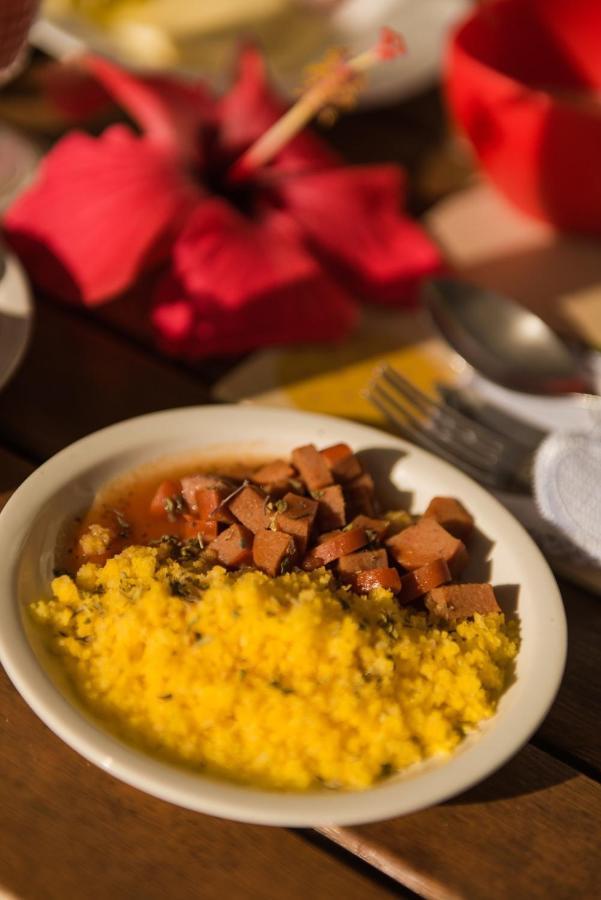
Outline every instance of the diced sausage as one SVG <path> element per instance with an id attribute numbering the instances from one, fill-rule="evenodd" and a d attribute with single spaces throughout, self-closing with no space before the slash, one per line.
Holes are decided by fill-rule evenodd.
<path id="1" fill-rule="evenodd" d="M 477 613 L 485 615 L 501 612 L 491 584 L 456 584 L 435 588 L 428 593 L 425 599 L 426 607 L 436 616 L 452 623 L 460 619 L 470 617 Z"/>
<path id="2" fill-rule="evenodd" d="M 290 464 L 283 460 L 276 460 L 261 467 L 255 471 L 251 477 L 253 482 L 265 488 L 268 492 L 272 493 L 282 490 L 288 486 L 289 479 L 294 477 L 295 473 L 294 469 Z"/>
<path id="3" fill-rule="evenodd" d="M 382 548 L 383 549 L 361 551 L 342 557 L 338 561 L 338 571 L 342 577 L 358 572 L 376 568 L 379 569 L 388 567 L 388 558 L 386 550 Z"/>
<path id="4" fill-rule="evenodd" d="M 310 570 L 327 564 L 339 558 L 350 554 L 364 546 L 369 542 L 369 538 L 365 531 L 358 529 L 345 531 L 333 535 L 315 546 L 305 558 L 303 568 Z"/>
<path id="5" fill-rule="evenodd" d="M 189 476 L 186 476 L 181 479 L 181 492 L 188 506 L 193 512 L 197 512 L 197 492 L 202 490 L 211 489 L 220 489 L 224 490 L 224 497 L 235 488 L 235 484 L 231 481 L 216 475 L 198 474 Z"/>
<path id="6" fill-rule="evenodd" d="M 263 491 L 252 485 L 247 485 L 233 496 L 228 505 L 229 510 L 243 525 L 254 533 L 261 531 L 270 526 L 270 512 L 266 507 L 267 497 Z"/>
<path id="7" fill-rule="evenodd" d="M 320 451 L 322 456 L 328 465 L 335 480 L 341 482 L 347 482 L 359 477 L 362 473 L 362 466 L 358 459 L 347 444 L 343 443 L 335 444 Z"/>
<path id="8" fill-rule="evenodd" d="M 292 566 L 296 555 L 296 549 L 293 537 L 283 532 L 264 530 L 257 533 L 254 538 L 253 547 L 253 561 L 256 567 L 272 577 L 282 574 Z"/>
<path id="9" fill-rule="evenodd" d="M 401 582 L 399 574 L 395 568 L 389 567 L 376 568 L 365 571 L 357 572 L 353 578 L 353 586 L 355 591 L 359 593 L 366 593 L 375 588 L 382 588 L 390 590 L 394 593 L 398 593 L 401 588 Z"/>
<path id="10" fill-rule="evenodd" d="M 308 544 L 311 531 L 318 509 L 318 501 L 292 493 L 287 493 L 279 504 L 276 503 L 276 508 L 280 507 L 275 519 L 277 529 L 294 537 L 300 556 L 304 555 Z"/>
<path id="11" fill-rule="evenodd" d="M 464 541 L 470 536 L 474 525 L 474 519 L 460 501 L 451 497 L 436 496 L 431 500 L 423 516 L 433 518 L 452 535 Z"/>
<path id="12" fill-rule="evenodd" d="M 313 495 L 318 502 L 317 521 L 317 526 L 320 531 L 327 531 L 343 527 L 346 523 L 346 505 L 342 489 L 339 484 L 329 486 L 317 491 L 313 492 Z"/>
<path id="13" fill-rule="evenodd" d="M 373 518 L 360 514 L 354 518 L 350 524 L 352 528 L 361 528 L 367 531 L 375 532 L 376 537 L 381 541 L 388 531 L 390 525 L 389 520 Z"/>
<path id="14" fill-rule="evenodd" d="M 400 565 L 409 570 L 417 569 L 439 559 L 443 559 L 448 565 L 452 575 L 456 577 L 463 569 L 467 563 L 468 557 L 464 544 L 450 534 L 432 518 L 422 518 L 418 523 L 405 529 L 387 540 L 386 545 L 395 559 Z"/>
<path id="15" fill-rule="evenodd" d="M 213 541 L 218 536 L 218 523 L 214 520 L 204 520 L 194 515 L 187 513 L 183 515 L 180 530 L 181 536 L 185 539 L 192 539 L 200 536 L 203 541 Z"/>
<path id="16" fill-rule="evenodd" d="M 328 465 L 323 457 L 317 450 L 313 443 L 305 446 L 294 449 L 291 455 L 293 464 L 299 472 L 310 491 L 321 489 L 333 483 L 333 478 Z"/>
<path id="17" fill-rule="evenodd" d="M 348 505 L 348 509 L 349 515 L 363 514 L 373 518 L 376 514 L 375 487 L 372 476 L 368 473 L 364 473 L 359 476 L 346 484 L 345 483 L 344 490 Z"/>
<path id="18" fill-rule="evenodd" d="M 196 510 L 198 517 L 204 520 L 212 520 L 231 524 L 236 520 L 223 503 L 231 492 L 229 487 L 222 487 L 216 488 L 210 488 L 200 489 L 196 491 Z"/>
<path id="19" fill-rule="evenodd" d="M 437 587 L 451 580 L 451 574 L 445 560 L 438 559 L 426 565 L 409 572 L 401 578 L 401 586 L 400 599 L 402 603 L 410 603 Z"/>
<path id="20" fill-rule="evenodd" d="M 210 549 L 215 552 L 219 563 L 226 566 L 240 566 L 252 562 L 253 533 L 237 522 L 225 530 L 211 543 Z"/>
<path id="21" fill-rule="evenodd" d="M 150 504 L 149 510 L 152 516 L 159 518 L 167 517 L 171 511 L 169 507 L 174 505 L 174 498 L 180 496 L 181 492 L 180 484 L 172 480 L 165 480 L 159 486 L 156 491 Z"/>

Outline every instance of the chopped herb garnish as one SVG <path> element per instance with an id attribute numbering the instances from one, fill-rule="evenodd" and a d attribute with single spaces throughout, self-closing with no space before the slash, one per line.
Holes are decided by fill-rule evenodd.
<path id="1" fill-rule="evenodd" d="M 281 684 L 278 680 L 274 680 L 269 685 L 278 690 L 284 694 L 289 694 L 294 693 L 294 689 L 285 686 Z"/>
<path id="2" fill-rule="evenodd" d="M 324 490 L 313 490 L 310 492 L 312 497 L 317 500 L 321 499 L 324 495 Z"/>
<path id="3" fill-rule="evenodd" d="M 283 499 L 278 499 L 275 504 L 275 508 L 278 513 L 284 513 L 288 509 L 288 505 L 287 501 Z"/>
<path id="4" fill-rule="evenodd" d="M 303 493 L 304 489 L 303 483 L 297 479 L 291 478 L 287 481 L 292 489 L 298 493 Z"/>
<path id="5" fill-rule="evenodd" d="M 172 693 L 166 693 L 168 694 L 159 695 L 159 699 L 167 701 L 172 699 L 173 695 Z"/>
<path id="6" fill-rule="evenodd" d="M 392 763 L 387 762 L 382 765 L 380 771 L 380 777 L 385 778 L 390 776 L 394 773 L 395 769 Z"/>
<path id="7" fill-rule="evenodd" d="M 119 510 L 114 509 L 113 512 L 119 529 L 118 532 L 118 536 L 122 538 L 126 538 L 129 534 L 131 529 L 130 525 Z"/>
<path id="8" fill-rule="evenodd" d="M 199 598 L 199 585 L 189 579 L 184 580 L 180 579 L 169 579 L 168 584 L 172 595 L 179 597 L 186 602 L 196 602 Z"/>
<path id="9" fill-rule="evenodd" d="M 246 487 L 251 483 L 248 479 L 244 479 L 244 481 L 222 500 L 213 513 L 214 515 L 223 508 L 239 493 Z"/>

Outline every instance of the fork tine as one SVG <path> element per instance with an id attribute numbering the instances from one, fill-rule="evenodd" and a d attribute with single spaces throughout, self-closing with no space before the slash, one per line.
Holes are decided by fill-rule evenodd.
<path id="1" fill-rule="evenodd" d="M 494 488 L 501 488 L 505 486 L 505 477 L 495 469 L 484 468 L 469 462 L 455 453 L 446 445 L 434 440 L 419 424 L 415 425 L 407 419 L 406 410 L 399 404 L 394 403 L 377 382 L 372 382 L 366 393 L 368 398 L 384 415 L 400 433 L 412 442 L 441 457 L 464 471 L 480 482 Z"/>
<path id="2" fill-rule="evenodd" d="M 442 397 L 438 402 L 422 392 L 396 371 L 388 366 L 381 370 L 381 376 L 392 391 L 397 391 L 430 418 L 433 426 L 440 427 L 441 431 L 451 429 L 452 434 L 444 436 L 447 442 L 452 441 L 455 449 L 459 445 L 464 448 L 470 459 L 480 465 L 485 462 L 490 466 L 504 469 L 512 478 L 515 472 L 523 469 L 525 458 L 532 453 L 532 449 L 524 447 L 522 442 L 514 440 L 513 436 L 504 435 L 456 410 Z"/>
<path id="3" fill-rule="evenodd" d="M 413 414 L 411 406 L 404 393 L 391 386 L 387 381 L 380 380 L 378 384 L 381 392 L 386 395 L 389 403 L 400 412 L 413 428 L 427 435 L 430 441 L 438 447 L 443 447 L 451 450 L 456 457 L 479 469 L 499 468 L 499 455 L 493 452 L 489 452 L 484 448 L 463 441 L 455 428 L 449 426 L 438 420 L 435 411 L 427 414 L 427 419 L 423 421 Z"/>
<path id="4" fill-rule="evenodd" d="M 496 459 L 508 448 L 508 440 L 501 435 L 479 424 L 448 404 L 442 397 L 437 401 L 420 390 L 389 365 L 384 365 L 381 371 L 382 377 L 402 393 L 419 409 L 426 415 L 435 415 L 440 421 L 457 430 L 460 439 L 464 443 L 468 443 L 465 438 L 469 435 L 473 435 L 477 442 L 478 452 L 486 452 Z M 476 442 L 468 441 L 471 446 L 476 447 Z"/>

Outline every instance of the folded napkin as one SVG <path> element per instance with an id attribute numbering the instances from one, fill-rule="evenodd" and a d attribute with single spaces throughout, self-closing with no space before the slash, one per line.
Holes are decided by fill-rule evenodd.
<path id="1" fill-rule="evenodd" d="M 533 477 L 535 499 L 539 512 L 545 521 L 551 523 L 566 540 L 566 551 L 570 552 L 570 544 L 576 552 L 580 550 L 593 561 L 601 564 L 601 425 L 597 424 L 588 434 L 553 433 L 542 442 L 536 454 Z"/>

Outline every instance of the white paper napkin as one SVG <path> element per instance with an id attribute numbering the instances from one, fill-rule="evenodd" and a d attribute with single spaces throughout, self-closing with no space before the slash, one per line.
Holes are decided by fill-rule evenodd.
<path id="1" fill-rule="evenodd" d="M 601 427 L 598 425 L 586 434 L 553 433 L 543 441 L 536 454 L 533 477 L 536 504 L 543 519 L 554 526 L 566 541 L 566 553 L 572 545 L 575 553 L 579 550 L 595 562 L 601 563 Z"/>

